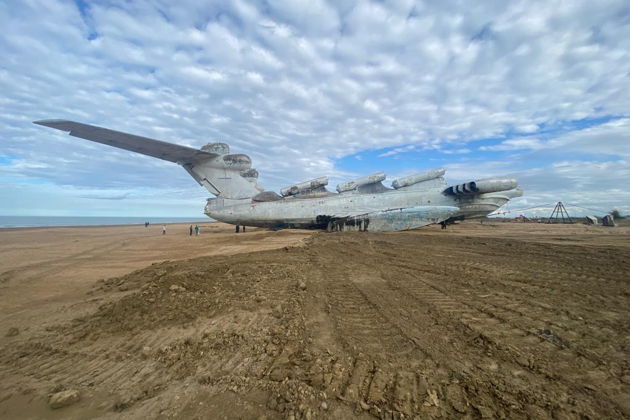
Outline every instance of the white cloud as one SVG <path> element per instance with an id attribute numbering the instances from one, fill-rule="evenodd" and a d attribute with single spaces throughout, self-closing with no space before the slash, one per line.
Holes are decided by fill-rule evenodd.
<path id="1" fill-rule="evenodd" d="M 446 150 L 442 150 L 442 153 L 447 154 L 465 154 L 470 153 L 473 151 L 471 149 L 467 148 L 458 148 L 460 149 Z"/>
<path id="2" fill-rule="evenodd" d="M 535 150 L 539 149 L 543 147 L 543 143 L 539 139 L 526 137 L 524 138 L 515 138 L 504 141 L 497 145 L 491 146 L 483 146 L 478 149 L 485 151 L 502 151 L 515 150 L 530 149 Z"/>
<path id="3" fill-rule="evenodd" d="M 630 28 L 627 5 L 623 0 L 606 0 L 596 5 L 589 1 L 485 2 L 462 6 L 455 2 L 424 3 L 412 1 L 380 2 L 271 1 L 266 3 L 146 0 L 127 2 L 121 0 L 89 2 L 83 16 L 73 1 L 26 0 L 17 7 L 0 3 L 1 92 L 0 155 L 18 156 L 24 166 L 18 170 L 0 166 L 0 176 L 22 176 L 80 188 L 181 188 L 195 185 L 179 167 L 85 142 L 30 124 L 40 118 L 68 118 L 194 146 L 217 140 L 228 142 L 234 151 L 250 153 L 261 174 L 261 184 L 271 189 L 319 175 L 344 175 L 333 163 L 338 158 L 368 150 L 388 148 L 382 158 L 414 150 L 442 150 L 456 158 L 479 153 L 467 142 L 514 133 L 520 136 L 482 150 L 527 153 L 530 160 L 548 153 L 561 160 L 561 150 L 601 155 L 623 167 L 630 143 L 627 118 L 545 139 L 536 134 L 540 127 L 578 119 L 626 115 L 630 106 Z M 483 165 L 487 170 L 512 170 L 509 162 L 502 166 Z M 591 170 L 592 177 L 604 176 L 602 171 Z M 547 171 L 560 170 L 547 164 Z"/>
<path id="4" fill-rule="evenodd" d="M 379 154 L 378 157 L 387 157 L 396 155 L 402 153 L 409 152 L 415 149 L 415 146 L 411 145 L 408 145 L 404 147 L 395 148 L 386 152 Z"/>
<path id="5" fill-rule="evenodd" d="M 596 155 L 618 155 L 630 158 L 630 118 L 622 118 L 605 123 L 598 126 L 570 132 L 557 137 L 549 142 L 547 147 L 555 149 L 559 152 L 576 151 Z"/>

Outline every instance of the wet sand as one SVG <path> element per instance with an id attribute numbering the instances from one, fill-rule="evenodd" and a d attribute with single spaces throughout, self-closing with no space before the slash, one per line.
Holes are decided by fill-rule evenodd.
<path id="1" fill-rule="evenodd" d="M 215 223 L 202 227 L 202 237 L 187 237 L 188 225 L 170 226 L 166 236 L 160 236 L 160 227 L 66 228 L 0 232 L 1 334 L 9 333 L 0 349 L 0 417 L 73 418 L 557 418 L 622 418 L 630 416 L 630 227 L 563 226 L 505 223 L 466 223 L 441 231 L 438 226 L 397 233 L 315 233 L 304 231 L 251 231 L 236 236 L 230 226 Z M 78 390 L 81 400 L 65 408 L 51 409 L 48 404 L 51 393 Z"/>

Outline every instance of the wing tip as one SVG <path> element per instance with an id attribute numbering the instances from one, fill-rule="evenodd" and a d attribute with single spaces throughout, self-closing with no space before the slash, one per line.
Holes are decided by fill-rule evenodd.
<path id="1" fill-rule="evenodd" d="M 72 123 L 72 121 L 61 119 L 43 119 L 45 120 L 41 120 L 33 121 L 34 124 L 40 125 L 57 129 L 65 131 L 72 131 L 68 128 L 67 124 Z"/>
<path id="2" fill-rule="evenodd" d="M 69 120 L 59 119 L 45 119 L 41 120 L 33 121 L 34 124 L 45 125 L 57 123 L 66 122 L 70 122 Z"/>

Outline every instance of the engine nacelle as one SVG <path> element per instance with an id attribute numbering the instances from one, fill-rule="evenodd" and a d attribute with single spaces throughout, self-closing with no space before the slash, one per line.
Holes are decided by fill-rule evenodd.
<path id="1" fill-rule="evenodd" d="M 256 179 L 259 177 L 259 174 L 257 170 L 252 168 L 241 172 L 241 176 L 245 178 Z"/>
<path id="2" fill-rule="evenodd" d="M 315 179 L 297 184 L 287 187 L 280 190 L 283 197 L 294 195 L 301 193 L 315 190 L 319 188 L 324 188 L 328 183 L 328 177 L 321 177 Z"/>
<path id="3" fill-rule="evenodd" d="M 413 175 L 397 179 L 392 182 L 392 187 L 397 189 L 413 185 L 422 182 L 426 181 L 440 177 L 444 175 L 446 171 L 442 168 L 437 168 Z"/>
<path id="4" fill-rule="evenodd" d="M 249 156 L 242 154 L 227 154 L 229 155 L 224 155 L 220 158 L 223 162 L 226 168 L 231 169 L 242 171 L 250 170 L 252 164 L 251 159 Z"/>
<path id="5" fill-rule="evenodd" d="M 201 147 L 201 150 L 206 152 L 219 154 L 220 155 L 224 155 L 229 154 L 230 150 L 228 144 L 215 142 L 216 143 L 209 143 Z"/>
<path id="6" fill-rule="evenodd" d="M 443 192 L 450 195 L 462 195 L 477 194 L 497 192 L 515 189 L 518 185 L 517 179 L 512 178 L 487 178 L 489 179 L 484 179 L 457 185 L 449 187 Z"/>
<path id="7" fill-rule="evenodd" d="M 374 184 L 382 182 L 386 178 L 386 174 L 382 172 L 378 172 L 371 175 L 343 183 L 337 185 L 336 190 L 340 193 L 354 190 L 361 186 L 365 185 Z"/>

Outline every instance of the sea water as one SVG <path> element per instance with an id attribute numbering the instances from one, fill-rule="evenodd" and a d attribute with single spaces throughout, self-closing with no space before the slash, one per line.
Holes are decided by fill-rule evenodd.
<path id="1" fill-rule="evenodd" d="M 144 225 L 145 221 L 151 224 L 178 223 L 197 222 L 210 222 L 214 220 L 206 217 L 187 217 L 113 217 L 83 216 L 0 216 L 0 228 L 35 227 L 76 226 L 122 225 Z"/>

